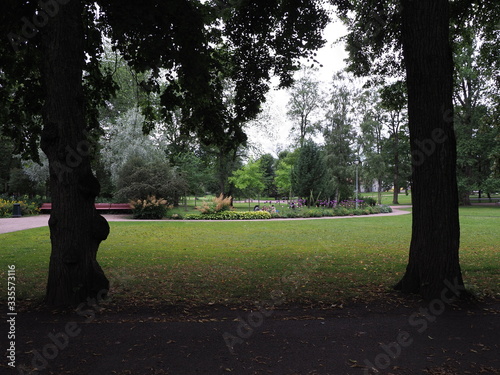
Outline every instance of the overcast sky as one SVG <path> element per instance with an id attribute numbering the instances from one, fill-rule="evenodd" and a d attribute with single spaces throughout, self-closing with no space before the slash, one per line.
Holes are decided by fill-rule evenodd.
<path id="1" fill-rule="evenodd" d="M 258 129 L 254 127 L 250 128 L 247 132 L 250 142 L 255 145 L 258 151 L 251 152 L 254 158 L 258 158 L 261 154 L 270 153 L 277 158 L 277 149 L 286 149 L 290 142 L 289 135 L 291 126 L 290 122 L 286 115 L 288 98 L 287 92 L 283 90 L 271 90 L 268 96 L 268 106 L 267 113 L 270 118 L 265 128 Z M 345 68 L 345 61 L 347 54 L 342 43 L 335 43 L 338 39 L 346 34 L 346 27 L 339 21 L 333 21 L 325 29 L 324 36 L 327 41 L 324 47 L 317 52 L 316 60 L 323 66 L 319 68 L 317 78 L 326 86 L 331 80 L 334 73 Z"/>

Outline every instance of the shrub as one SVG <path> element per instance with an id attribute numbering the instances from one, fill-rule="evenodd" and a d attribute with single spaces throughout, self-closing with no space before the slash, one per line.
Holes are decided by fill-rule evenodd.
<path id="1" fill-rule="evenodd" d="M 362 198 L 364 203 L 370 206 L 375 206 L 377 204 L 377 200 L 371 197 L 364 197 Z"/>
<path id="2" fill-rule="evenodd" d="M 232 198 L 231 196 L 224 198 L 222 192 L 218 197 L 214 198 L 211 202 L 203 202 L 202 207 L 197 209 L 204 215 L 228 211 L 231 209 L 231 204 Z"/>
<path id="3" fill-rule="evenodd" d="M 266 219 L 270 219 L 272 215 L 268 212 L 264 211 L 250 211 L 246 212 L 242 211 L 219 211 L 221 212 L 206 214 L 189 214 L 185 215 L 185 220 L 243 220 Z"/>
<path id="4" fill-rule="evenodd" d="M 21 211 L 21 215 L 25 216 L 36 215 L 40 212 L 39 206 L 38 202 L 28 201 L 25 196 L 23 200 L 4 199 L 0 199 L 0 217 L 4 218 L 12 216 L 13 210 L 13 205 L 16 203 L 20 204 Z"/>
<path id="5" fill-rule="evenodd" d="M 321 210 L 311 209 L 309 210 L 304 211 L 302 217 L 308 218 L 309 217 L 322 217 L 323 215 L 323 214 Z"/>
<path id="6" fill-rule="evenodd" d="M 386 205 L 382 205 L 378 206 L 380 207 L 380 213 L 390 213 L 392 212 L 392 208 L 390 206 Z"/>
<path id="7" fill-rule="evenodd" d="M 182 194 L 186 191 L 187 185 L 184 179 L 176 173 L 175 169 L 170 166 L 168 162 L 163 160 L 157 161 L 150 161 L 144 160 L 138 157 L 132 157 L 123 166 L 118 174 L 117 187 L 115 198 L 120 201 L 143 200 L 150 196 L 162 197 L 175 205 L 177 205 Z"/>
<path id="8" fill-rule="evenodd" d="M 167 202 L 165 199 L 159 198 L 158 199 L 154 196 L 149 196 L 145 199 L 141 199 L 135 200 L 130 201 L 130 205 L 132 209 L 133 217 L 135 219 L 155 220 L 161 219 L 165 217 L 168 209 Z"/>
<path id="9" fill-rule="evenodd" d="M 334 212 L 335 216 L 345 216 L 349 215 L 350 211 L 345 207 L 341 206 L 338 206 L 338 207 L 334 209 Z"/>

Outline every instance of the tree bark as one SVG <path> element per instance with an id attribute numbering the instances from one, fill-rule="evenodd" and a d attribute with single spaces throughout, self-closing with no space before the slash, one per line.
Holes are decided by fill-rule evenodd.
<path id="1" fill-rule="evenodd" d="M 53 306 L 75 306 L 89 298 L 101 298 L 107 294 L 109 283 L 96 259 L 97 252 L 100 242 L 108 237 L 109 231 L 108 223 L 102 216 L 98 215 L 94 205 L 95 198 L 99 193 L 99 183 L 92 173 L 90 163 L 90 145 L 85 136 L 85 100 L 82 83 L 82 78 L 85 58 L 84 51 L 83 8 L 80 0 L 73 0 L 59 7 L 59 11 L 41 31 L 42 35 L 43 66 L 42 71 L 46 94 L 44 113 L 44 126 L 41 145 L 49 160 L 52 207 L 49 223 L 52 246 L 46 295 L 46 304 Z"/>
<path id="2" fill-rule="evenodd" d="M 413 223 L 408 265 L 404 276 L 395 288 L 404 292 L 417 293 L 426 299 L 439 298 L 449 298 L 450 294 L 459 295 L 463 294 L 463 283 L 459 260 L 459 238 L 458 193 L 456 177 L 456 143 L 453 127 L 453 106 L 452 102 L 453 72 L 452 54 L 449 39 L 449 5 L 447 0 L 402 0 L 402 35 L 404 60 L 407 74 L 409 123 L 413 170 L 412 179 Z"/>
<path id="3" fill-rule="evenodd" d="M 382 179 L 380 176 L 377 180 L 377 204 L 380 205 L 382 204 Z"/>
<path id="4" fill-rule="evenodd" d="M 400 178 L 399 173 L 399 137 L 398 130 L 399 132 L 399 127 L 394 127 L 396 128 L 396 132 L 394 134 L 394 142 L 393 140 L 394 147 L 394 174 L 393 179 L 394 177 L 393 186 L 394 184 L 393 200 L 392 204 L 399 204 L 398 197 L 399 197 L 400 187 L 399 182 Z"/>

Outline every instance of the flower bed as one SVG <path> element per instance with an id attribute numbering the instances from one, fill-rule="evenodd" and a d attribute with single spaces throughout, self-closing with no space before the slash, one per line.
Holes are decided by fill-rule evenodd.
<path id="1" fill-rule="evenodd" d="M 271 215 L 269 212 L 261 211 L 224 211 L 215 213 L 207 214 L 188 214 L 184 216 L 184 220 L 244 220 L 267 219 L 271 219 Z"/>
<path id="2" fill-rule="evenodd" d="M 338 207 L 334 209 L 311 208 L 293 209 L 275 212 L 261 211 L 224 211 L 208 214 L 192 214 L 180 215 L 178 214 L 172 215 L 171 219 L 184 220 L 245 220 L 260 219 L 283 218 L 304 218 L 323 217 L 346 216 L 367 215 L 392 212 L 391 207 L 383 205 L 385 206 L 371 206 L 355 209 L 356 208 L 350 209 L 343 207 Z"/>
<path id="3" fill-rule="evenodd" d="M 34 202 L 27 199 L 18 200 L 8 199 L 0 199 L 0 218 L 6 218 L 11 217 L 13 212 L 13 204 L 20 204 L 21 211 L 21 215 L 23 216 L 36 215 L 40 213 L 40 210 L 37 202 Z"/>

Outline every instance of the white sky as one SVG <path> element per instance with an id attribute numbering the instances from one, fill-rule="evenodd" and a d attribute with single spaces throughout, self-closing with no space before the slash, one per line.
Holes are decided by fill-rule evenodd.
<path id="1" fill-rule="evenodd" d="M 258 158 L 261 154 L 270 153 L 277 158 L 277 149 L 286 149 L 290 144 L 289 136 L 291 125 L 286 115 L 287 110 L 288 94 L 286 90 L 271 90 L 268 96 L 268 102 L 270 115 L 271 119 L 265 128 L 259 129 L 252 127 L 247 132 L 250 143 L 256 146 L 259 151 L 250 152 L 254 158 Z M 327 41 L 324 47 L 317 51 L 316 60 L 323 66 L 319 68 L 317 77 L 325 86 L 330 82 L 334 73 L 345 68 L 345 61 L 347 54 L 342 43 L 334 43 L 341 37 L 345 35 L 347 31 L 345 27 L 339 20 L 331 22 L 325 29 L 324 37 Z"/>

